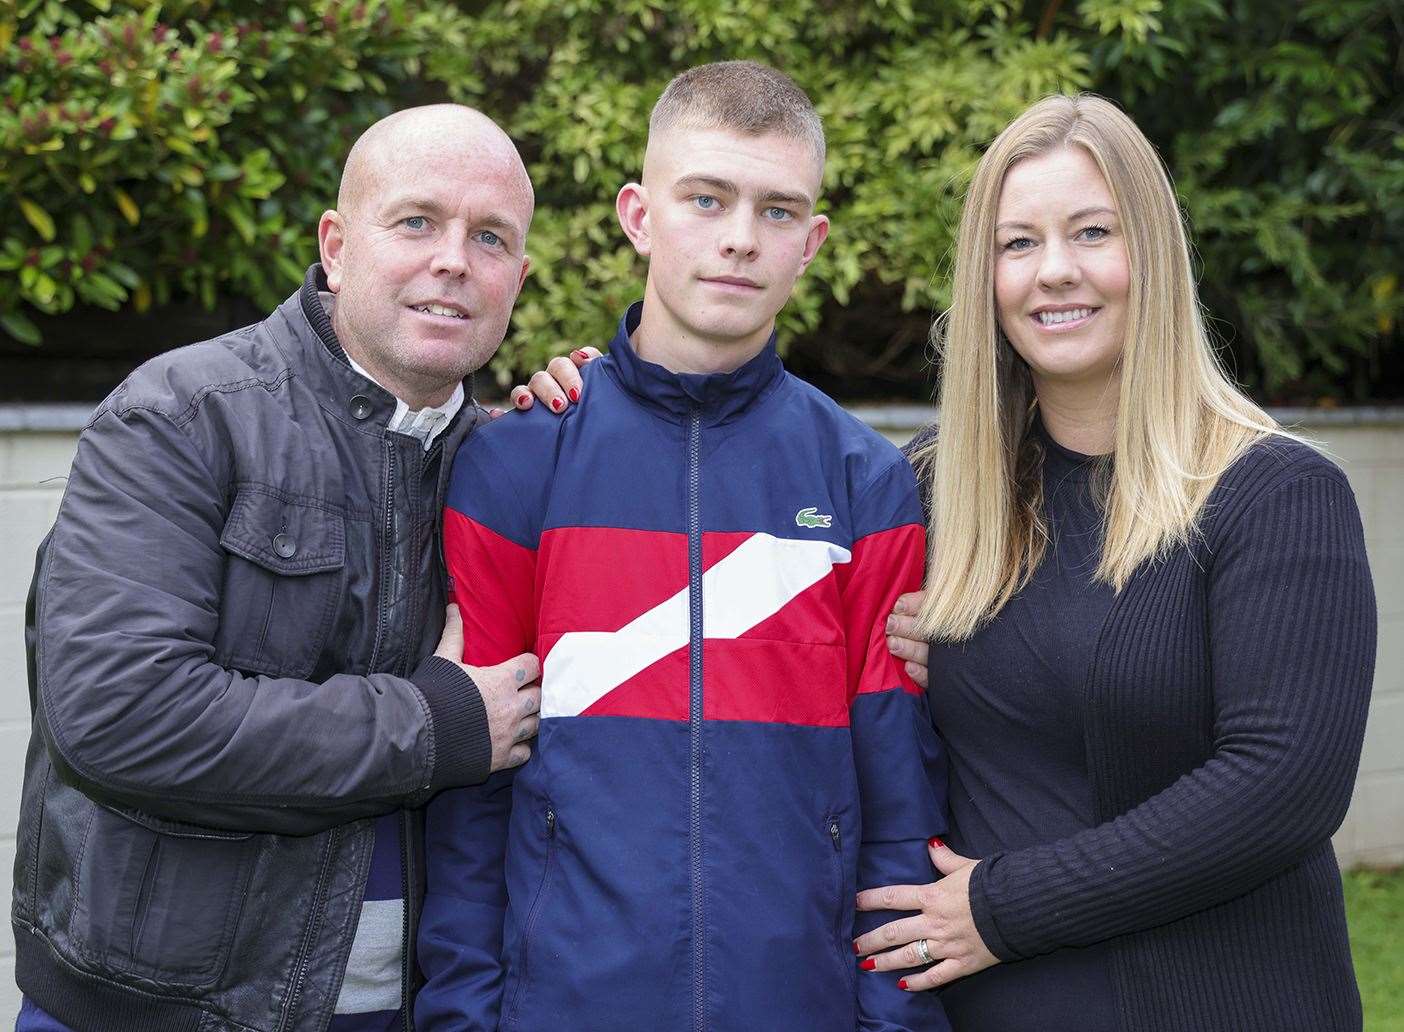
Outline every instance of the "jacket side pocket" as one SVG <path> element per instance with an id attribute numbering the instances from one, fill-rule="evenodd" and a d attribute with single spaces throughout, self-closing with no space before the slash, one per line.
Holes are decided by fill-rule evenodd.
<path id="1" fill-rule="evenodd" d="M 555 853 L 556 815 L 553 809 L 548 806 L 545 811 L 544 822 L 546 839 L 544 859 L 540 881 L 526 918 L 515 962 L 516 980 L 510 1004 L 505 1013 L 505 1023 L 510 1024 L 516 1020 L 523 992 L 530 978 L 530 957 L 533 932 L 541 914 L 543 901 L 551 878 Z"/>

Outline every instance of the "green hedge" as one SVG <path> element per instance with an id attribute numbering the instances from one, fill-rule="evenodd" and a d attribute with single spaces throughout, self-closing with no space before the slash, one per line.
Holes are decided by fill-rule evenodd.
<path id="1" fill-rule="evenodd" d="M 613 222 L 613 193 L 638 171 L 649 106 L 672 73 L 699 62 L 746 55 L 784 67 L 815 96 L 830 132 L 826 204 L 836 229 L 782 320 L 791 355 L 840 375 L 917 385 L 924 327 L 948 298 L 947 261 L 962 188 L 983 145 L 1029 101 L 1053 90 L 1094 89 L 1122 102 L 1162 149 L 1174 172 L 1202 254 L 1205 298 L 1236 351 L 1239 374 L 1268 392 L 1361 397 L 1398 374 L 1404 172 L 1398 29 L 1386 0 L 1312 3 L 1127 0 L 1011 4 L 1002 0 L 678 0 L 368 0 L 283 7 L 259 3 L 19 0 L 0 20 L 0 210 L 0 324 L 13 338 L 38 343 L 33 311 L 56 314 L 81 304 L 142 310 L 178 298 L 240 294 L 269 307 L 288 293 L 315 254 L 314 225 L 335 194 L 338 168 L 350 143 L 367 124 L 399 105 L 449 98 L 482 106 L 519 140 L 539 193 L 530 246 L 535 268 L 494 369 L 503 384 L 563 344 L 606 338 L 621 306 L 640 293 L 642 268 Z"/>

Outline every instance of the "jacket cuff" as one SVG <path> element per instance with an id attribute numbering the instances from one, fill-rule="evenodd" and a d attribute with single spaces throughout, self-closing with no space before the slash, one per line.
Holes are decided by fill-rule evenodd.
<path id="1" fill-rule="evenodd" d="M 989 951 L 1002 962 L 1024 959 L 1013 950 L 999 930 L 993 912 L 993 905 L 989 895 L 988 880 L 993 866 L 998 863 L 1000 856 L 996 855 L 982 861 L 975 866 L 968 883 L 969 902 L 976 929 Z"/>
<path id="2" fill-rule="evenodd" d="M 431 656 L 423 661 L 409 678 L 420 691 L 428 705 L 432 730 L 432 766 L 428 788 L 430 792 L 479 784 L 487 779 L 491 767 L 492 745 L 487 713 L 479 689 L 462 667 L 443 657 Z"/>

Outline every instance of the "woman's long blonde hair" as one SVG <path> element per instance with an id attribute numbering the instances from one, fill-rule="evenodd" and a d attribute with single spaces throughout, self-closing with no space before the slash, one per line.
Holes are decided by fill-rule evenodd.
<path id="1" fill-rule="evenodd" d="M 1252 443 L 1281 428 L 1229 381 L 1209 340 L 1194 283 L 1188 241 L 1168 176 L 1151 144 L 1128 117 L 1104 98 L 1086 94 L 1048 97 L 1032 105 L 997 137 L 979 163 L 966 196 L 958 233 L 951 306 L 934 330 L 941 373 L 939 434 L 912 457 L 932 493 L 926 597 L 917 622 L 925 637 L 949 641 L 966 640 L 1026 583 L 1042 559 L 1046 542 L 1041 485 L 1041 449 L 1030 433 L 1036 401 L 1031 374 L 997 325 L 993 285 L 996 213 L 1004 177 L 1015 162 L 1066 146 L 1083 147 L 1094 159 L 1111 192 L 1123 229 L 1131 274 L 1112 464 L 1105 486 L 1103 547 L 1096 576 L 1120 592 L 1137 568 L 1188 542 L 1206 498 L 1225 469 Z"/>

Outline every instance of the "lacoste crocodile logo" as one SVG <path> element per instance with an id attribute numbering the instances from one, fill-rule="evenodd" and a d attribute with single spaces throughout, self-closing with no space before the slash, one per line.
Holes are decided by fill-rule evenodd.
<path id="1" fill-rule="evenodd" d="M 796 526 L 807 529 L 824 528 L 830 528 L 832 523 L 832 515 L 818 514 L 817 507 L 807 507 L 797 512 L 795 518 Z"/>

